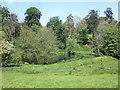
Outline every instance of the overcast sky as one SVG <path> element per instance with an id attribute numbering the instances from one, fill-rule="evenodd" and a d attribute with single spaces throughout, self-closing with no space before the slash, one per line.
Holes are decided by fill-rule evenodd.
<path id="1" fill-rule="evenodd" d="M 46 2 L 41 0 L 37 1 L 39 0 L 34 1 L 36 0 L 15 0 L 17 1 L 13 0 L 5 0 L 1 2 L 2 6 L 4 6 L 8 8 L 11 13 L 16 13 L 18 16 L 20 22 L 23 22 L 24 20 L 25 15 L 24 14 L 27 9 L 31 7 L 35 7 L 39 9 L 41 11 L 42 15 L 41 19 L 40 20 L 40 21 L 42 25 L 46 25 L 46 24 L 49 20 L 51 17 L 55 16 L 59 16 L 63 21 L 63 22 L 65 21 L 67 16 L 68 16 L 71 12 L 73 16 L 78 16 L 82 18 L 83 18 L 89 13 L 91 9 L 94 9 L 99 11 L 99 16 L 105 16 L 104 11 L 105 11 L 107 7 L 111 7 L 114 14 L 113 16 L 117 21 L 118 19 L 118 1 L 116 0 L 104 0 L 102 1 L 104 2 L 99 2 L 103 0 L 90 0 L 89 1 L 88 3 L 88 0 L 84 0 L 84 3 L 83 1 L 82 3 L 83 0 L 69 0 L 69 2 L 65 0 L 63 0 L 67 2 L 63 2 L 62 0 L 56 0 L 56 2 L 53 0 L 45 0 L 47 1 L 48 1 L 50 2 Z M 60 2 L 57 2 L 58 1 Z M 75 2 L 72 2 L 73 1 Z M 108 2 L 105 2 L 106 1 Z"/>

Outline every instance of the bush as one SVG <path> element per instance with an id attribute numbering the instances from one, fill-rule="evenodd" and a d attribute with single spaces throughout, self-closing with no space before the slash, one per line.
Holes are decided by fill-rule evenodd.
<path id="1" fill-rule="evenodd" d="M 2 55 L 2 66 L 8 66 L 9 63 L 13 62 L 13 59 L 12 55 L 14 47 L 14 45 L 10 43 L 9 42 L 4 40 L 0 40 L 1 41 L 0 48 L 1 46 L 0 53 L 1 57 Z"/>

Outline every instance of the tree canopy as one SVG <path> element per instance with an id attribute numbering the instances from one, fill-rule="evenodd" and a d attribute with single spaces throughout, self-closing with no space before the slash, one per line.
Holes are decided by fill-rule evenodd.
<path id="1" fill-rule="evenodd" d="M 50 18 L 46 25 L 41 27 L 41 25 L 40 20 L 42 15 L 40 10 L 35 7 L 31 7 L 26 10 L 25 15 L 25 21 L 23 22 L 19 22 L 19 18 L 18 17 L 15 13 L 11 13 L 8 9 L 7 7 L 2 7 L 0 4 L 0 34 L 1 48 L 0 53 L 2 56 L 3 60 L 2 64 L 3 66 L 7 66 L 12 63 L 16 64 L 28 62 L 28 63 L 33 64 L 31 63 L 38 64 L 48 64 L 57 62 L 61 60 L 68 60 L 74 56 L 82 57 L 82 52 L 86 54 L 87 49 L 83 47 L 85 47 L 89 48 L 94 56 L 99 57 L 97 56 L 105 55 L 114 56 L 112 57 L 119 58 L 120 56 L 118 50 L 118 40 L 119 38 L 118 33 L 118 29 L 116 28 L 120 27 L 120 22 L 116 23 L 118 22 L 113 18 L 113 15 L 112 8 L 107 8 L 105 12 L 104 12 L 106 16 L 104 17 L 100 17 L 98 13 L 98 10 L 91 10 L 85 18 L 81 19 L 80 17 L 76 17 L 71 14 L 69 14 L 66 18 L 65 22 L 63 22 L 61 18 L 58 16 L 54 16 Z"/>
<path id="2" fill-rule="evenodd" d="M 31 7 L 27 9 L 25 13 L 26 16 L 25 19 L 26 24 L 31 27 L 31 26 L 35 24 L 36 25 L 42 26 L 41 25 L 40 21 L 39 21 L 42 15 L 40 11 L 41 10 L 39 10 L 35 7 Z"/>

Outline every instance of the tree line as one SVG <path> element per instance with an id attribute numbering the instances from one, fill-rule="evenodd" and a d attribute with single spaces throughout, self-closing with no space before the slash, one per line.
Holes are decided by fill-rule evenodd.
<path id="1" fill-rule="evenodd" d="M 81 50 L 82 46 L 87 45 L 90 47 L 95 54 L 95 56 L 107 55 L 112 56 L 119 59 L 120 55 L 118 51 L 118 42 L 119 36 L 118 32 L 119 22 L 116 21 L 113 17 L 113 13 L 111 8 L 107 8 L 104 12 L 105 13 L 105 17 L 100 17 L 97 10 L 92 10 L 82 19 L 79 17 L 75 17 L 71 14 L 68 15 L 65 22 L 62 21 L 59 16 L 55 16 L 50 18 L 49 21 L 46 26 L 42 26 L 40 22 L 40 21 L 42 14 L 40 10 L 35 7 L 31 7 L 26 10 L 25 15 L 25 20 L 23 23 L 19 23 L 18 16 L 14 13 L 10 13 L 10 12 L 7 7 L 1 6 L 0 7 L 0 33 L 1 37 L 0 40 L 1 42 L 0 47 L 1 45 L 0 53 L 2 57 L 2 66 L 7 66 L 12 63 L 16 65 L 27 62 L 33 64 L 31 63 L 38 64 L 48 64 L 57 62 L 64 59 L 66 60 L 77 54 L 76 52 Z"/>

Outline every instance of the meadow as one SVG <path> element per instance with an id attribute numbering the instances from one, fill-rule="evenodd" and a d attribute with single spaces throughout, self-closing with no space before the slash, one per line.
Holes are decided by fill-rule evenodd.
<path id="1" fill-rule="evenodd" d="M 2 75 L 3 88 L 43 88 L 118 88 L 118 60 L 112 57 L 108 56 L 102 56 L 100 57 L 83 57 L 82 59 L 74 58 L 67 61 L 60 61 L 62 62 L 46 65 L 36 65 L 32 64 L 32 65 L 29 64 L 25 65 L 21 65 L 18 67 L 6 67 L 1 70 L 3 70 Z"/>

